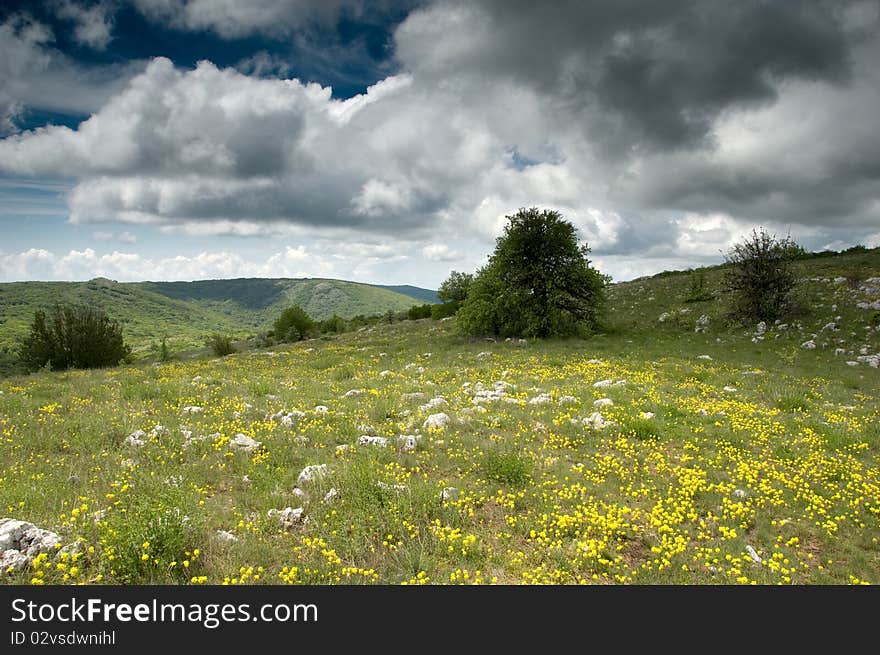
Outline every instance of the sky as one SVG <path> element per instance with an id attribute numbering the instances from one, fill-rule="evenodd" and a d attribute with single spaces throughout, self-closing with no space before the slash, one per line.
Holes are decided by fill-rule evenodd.
<path id="1" fill-rule="evenodd" d="M 113 279 L 121 281 L 262 277 L 325 277 L 436 288 L 451 270 L 472 272 L 484 264 L 509 216 L 524 206 L 555 209 L 575 225 L 595 267 L 619 281 L 659 272 L 717 263 L 731 246 L 758 226 L 814 250 L 880 245 L 880 0 L 796 2 L 665 0 L 524 1 L 202 0 L 5 0 L 0 7 L 0 281 Z"/>

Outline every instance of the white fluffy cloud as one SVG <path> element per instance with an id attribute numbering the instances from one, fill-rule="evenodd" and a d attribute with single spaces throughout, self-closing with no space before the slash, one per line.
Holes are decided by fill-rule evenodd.
<path id="1" fill-rule="evenodd" d="M 155 59 L 76 130 L 52 126 L 0 140 L 0 168 L 9 174 L 70 176 L 77 182 L 67 197 L 72 222 L 149 224 L 175 234 L 333 238 L 337 247 L 383 237 L 428 261 L 476 265 L 504 224 L 504 216 L 531 205 L 559 209 L 619 279 L 677 262 L 711 260 L 754 225 L 762 224 L 805 240 L 807 246 L 873 239 L 880 216 L 880 141 L 878 53 L 877 16 L 857 3 L 838 10 L 811 6 L 782 14 L 762 5 L 706 8 L 715 19 L 728 10 L 728 21 L 702 21 L 689 3 L 663 2 L 636 12 L 601 3 L 550 8 L 539 2 L 512 13 L 502 1 L 476 3 L 434 2 L 412 12 L 394 34 L 399 70 L 352 99 L 337 100 L 329 87 L 260 76 L 264 61 L 234 71 L 201 61 L 194 70 L 176 69 L 164 58 Z M 222 0 L 139 0 L 144 13 L 185 29 L 210 29 L 225 37 L 290 29 L 323 16 L 313 3 L 239 3 Z M 28 64 L 1 64 L 35 71 L 50 38 L 32 24 L 0 27 L 26 47 Z M 313 267 L 346 261 L 349 273 L 387 264 L 395 256 L 372 243 L 354 264 L 351 253 L 323 251 Z M 327 18 L 363 10 L 359 2 L 326 4 Z M 263 264 L 241 261 L 239 274 L 249 274 Z M 6 116 L 15 111 L 16 94 L 8 95 Z M 295 249 L 285 256 L 292 263 L 305 255 Z M 626 255 L 645 260 L 627 269 Z"/>

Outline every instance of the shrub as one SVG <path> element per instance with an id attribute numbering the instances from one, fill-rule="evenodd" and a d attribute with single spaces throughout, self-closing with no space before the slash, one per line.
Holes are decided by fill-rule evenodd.
<path id="1" fill-rule="evenodd" d="M 725 289 L 733 294 L 733 303 L 730 313 L 730 317 L 745 323 L 759 321 L 772 321 L 785 315 L 793 309 L 791 294 L 797 280 L 791 269 L 791 262 L 801 250 L 788 236 L 781 241 L 761 228 L 759 232 L 753 229 L 751 235 L 733 247 L 726 256 L 726 261 L 730 266 L 725 275 L 724 283 Z"/>
<path id="2" fill-rule="evenodd" d="M 208 339 L 208 344 L 216 356 L 221 357 L 234 353 L 236 350 L 232 343 L 232 339 L 228 336 L 219 334 L 213 334 Z"/>
<path id="3" fill-rule="evenodd" d="M 294 305 L 284 310 L 274 323 L 273 328 L 274 338 L 279 341 L 284 342 L 292 342 L 301 340 L 311 336 L 315 329 L 315 323 L 302 307 Z"/>
<path id="4" fill-rule="evenodd" d="M 531 477 L 532 461 L 526 455 L 507 450 L 493 449 L 486 453 L 482 461 L 482 470 L 488 479 L 501 483 L 521 486 L 527 483 Z"/>
<path id="5" fill-rule="evenodd" d="M 158 358 L 160 362 L 167 362 L 172 361 L 173 355 L 168 347 L 166 342 L 166 338 L 163 338 L 160 344 L 158 352 Z"/>
<path id="6" fill-rule="evenodd" d="M 431 318 L 432 312 L 432 304 L 424 304 L 411 307 L 407 312 L 407 320 L 416 320 L 420 319 Z"/>
<path id="7" fill-rule="evenodd" d="M 555 211 L 530 208 L 508 217 L 508 223 L 487 265 L 477 272 L 458 315 L 458 326 L 464 333 L 473 335 L 490 334 L 502 336 L 537 337 L 564 336 L 584 333 L 598 327 L 607 278 L 591 267 L 587 257 L 589 247 L 579 245 L 575 227 Z"/>
<path id="8" fill-rule="evenodd" d="M 333 316 L 317 323 L 316 326 L 317 331 L 324 333 L 329 333 L 338 334 L 346 331 L 347 328 L 346 321 L 342 318 L 335 314 Z"/>
<path id="9" fill-rule="evenodd" d="M 54 370 L 73 368 L 93 368 L 117 365 L 130 356 L 131 350 L 124 342 L 121 326 L 98 308 L 82 305 L 56 304 L 47 313 L 41 310 L 36 311 L 28 336 L 24 339 L 19 352 L 20 361 L 27 370 L 34 371 L 44 367 Z"/>
<path id="10" fill-rule="evenodd" d="M 685 299 L 686 303 L 709 301 L 713 300 L 714 296 L 706 286 L 705 275 L 705 270 L 690 270 L 690 285 L 688 293 Z"/>
<path id="11" fill-rule="evenodd" d="M 455 301 L 431 305 L 431 318 L 437 320 L 455 315 L 461 306 L 461 302 L 456 301 Z"/>

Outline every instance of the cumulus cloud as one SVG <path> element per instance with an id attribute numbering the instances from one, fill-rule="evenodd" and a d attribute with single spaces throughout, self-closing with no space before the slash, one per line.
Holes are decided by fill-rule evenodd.
<path id="1" fill-rule="evenodd" d="M 521 207 L 551 207 L 573 222 L 597 258 L 626 278 L 625 260 L 634 253 L 657 264 L 712 257 L 757 223 L 776 227 L 812 245 L 873 239 L 880 216 L 880 72 L 880 24 L 875 3 L 765 3 L 619 2 L 564 3 L 456 2 L 440 0 L 412 10 L 393 34 L 398 71 L 352 99 L 336 99 L 330 87 L 264 76 L 286 72 L 275 61 L 257 59 L 227 70 L 205 61 L 186 71 L 159 57 L 77 128 L 49 127 L 0 140 L 0 168 L 11 174 L 71 176 L 78 182 L 67 196 L 71 219 L 79 224 L 103 221 L 156 224 L 161 230 L 192 235 L 309 235 L 357 243 L 366 237 L 408 240 L 427 261 L 449 261 L 457 251 L 467 263 L 490 248 L 508 216 Z M 210 29 L 225 37 L 287 29 L 361 10 L 360 3 L 339 2 L 318 10 L 309 3 L 235 3 L 218 0 L 140 0 L 143 12 L 184 29 Z M 46 52 L 47 36 L 34 27 L 3 27 L 38 54 Z"/>

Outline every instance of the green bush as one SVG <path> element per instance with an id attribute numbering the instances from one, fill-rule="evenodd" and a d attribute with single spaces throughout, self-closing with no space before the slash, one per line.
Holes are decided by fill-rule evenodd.
<path id="1" fill-rule="evenodd" d="M 431 305 L 431 319 L 438 320 L 455 315 L 461 306 L 461 302 L 456 301 L 455 301 Z"/>
<path id="2" fill-rule="evenodd" d="M 86 305 L 56 304 L 47 313 L 41 310 L 36 311 L 29 333 L 21 345 L 19 356 L 22 366 L 29 371 L 35 371 L 45 367 L 55 371 L 73 368 L 92 368 L 114 366 L 130 357 L 132 351 L 124 342 L 121 325 L 110 318 L 100 309 Z"/>
<path id="3" fill-rule="evenodd" d="M 706 286 L 705 273 L 702 269 L 690 270 L 690 283 L 689 290 L 685 299 L 686 303 L 710 301 L 716 298 Z"/>
<path id="4" fill-rule="evenodd" d="M 330 333 L 337 334 L 347 331 L 347 326 L 346 321 L 335 313 L 333 316 L 322 321 L 316 322 L 316 328 L 319 333 Z"/>
<path id="5" fill-rule="evenodd" d="M 216 356 L 221 357 L 234 353 L 236 350 L 232 343 L 232 339 L 228 336 L 219 334 L 213 334 L 208 339 L 208 345 Z"/>
<path id="6" fill-rule="evenodd" d="M 416 320 L 430 318 L 432 314 L 432 304 L 424 304 L 411 307 L 407 312 L 407 320 Z"/>
<path id="7" fill-rule="evenodd" d="M 732 293 L 733 299 L 730 317 L 743 323 L 762 321 L 771 321 L 789 314 L 793 309 L 792 291 L 797 282 L 790 263 L 804 251 L 789 238 L 779 239 L 762 229 L 752 231 L 751 235 L 733 246 L 725 258 L 729 268 L 725 275 L 725 289 Z"/>
<path id="8" fill-rule="evenodd" d="M 482 460 L 482 470 L 485 476 L 490 480 L 506 484 L 517 486 L 525 485 L 531 478 L 532 460 L 525 455 L 510 450 L 494 449 L 486 453 Z"/>
<path id="9" fill-rule="evenodd" d="M 530 208 L 508 217 L 508 223 L 487 265 L 478 271 L 469 288 L 463 305 L 457 315 L 459 329 L 466 334 L 540 338 L 583 334 L 597 328 L 608 278 L 590 266 L 587 256 L 589 248 L 578 243 L 576 228 L 556 211 Z"/>
<path id="10" fill-rule="evenodd" d="M 283 311 L 273 324 L 273 334 L 275 339 L 281 342 L 292 342 L 301 340 L 312 336 L 316 328 L 315 323 L 302 307 L 296 305 L 292 305 Z"/>

